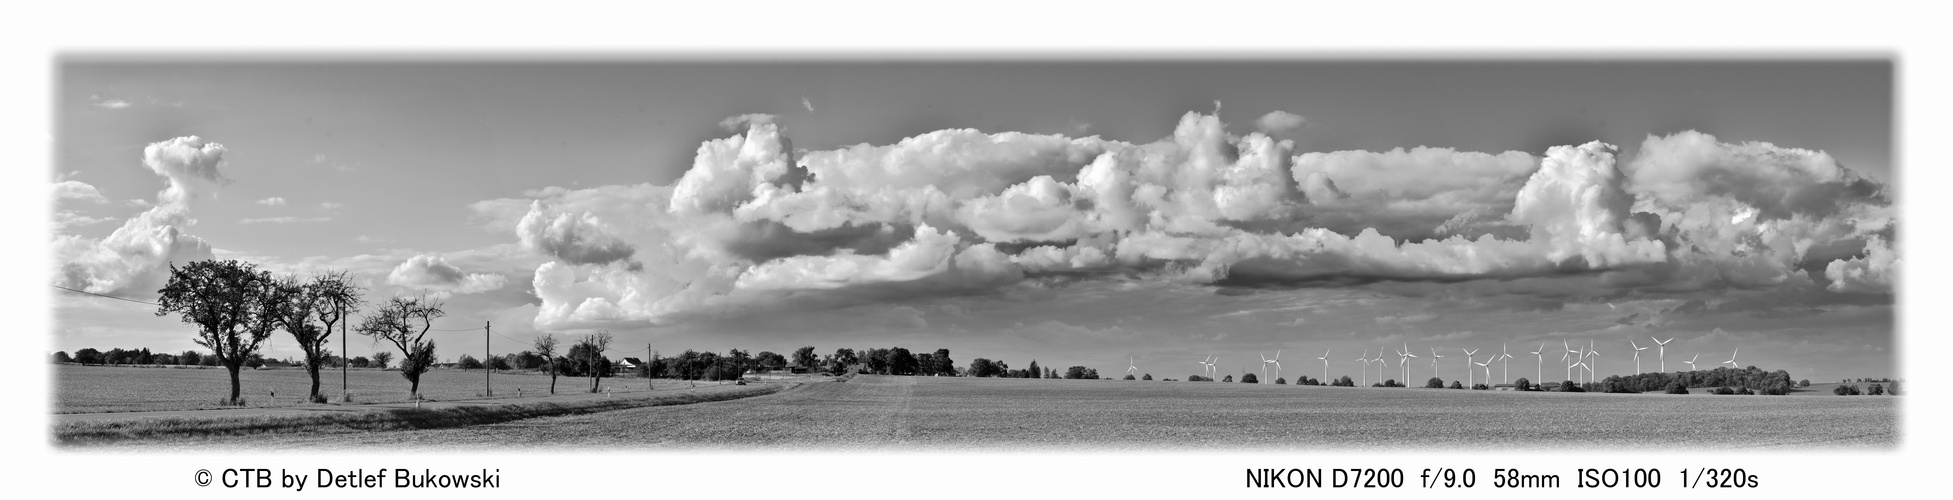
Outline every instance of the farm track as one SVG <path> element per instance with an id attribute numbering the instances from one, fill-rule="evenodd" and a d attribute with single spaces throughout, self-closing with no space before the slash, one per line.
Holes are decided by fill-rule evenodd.
<path id="1" fill-rule="evenodd" d="M 577 446 L 582 449 L 796 449 L 871 448 L 895 450 L 1176 449 L 1190 445 L 1224 449 L 1290 450 L 1303 449 L 1446 449 L 1661 450 L 1888 449 L 1898 444 L 1897 402 L 1892 398 L 1628 395 L 1488 392 L 1484 391 L 1305 387 L 1209 383 L 983 379 L 859 376 L 848 382 L 813 383 L 775 394 L 738 400 L 533 419 L 455 429 L 374 433 L 345 436 L 274 436 L 250 441 L 255 446 L 322 448 L 397 446 L 428 449 Z"/>

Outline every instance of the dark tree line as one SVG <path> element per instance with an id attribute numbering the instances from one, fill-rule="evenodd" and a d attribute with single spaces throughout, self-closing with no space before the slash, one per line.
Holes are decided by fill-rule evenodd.
<path id="1" fill-rule="evenodd" d="M 1786 370 L 1765 371 L 1753 365 L 1742 369 L 1719 367 L 1714 369 L 1667 373 L 1654 372 L 1623 376 L 1615 375 L 1607 377 L 1596 383 L 1587 384 L 1582 388 L 1588 391 L 1623 393 L 1669 391 L 1672 386 L 1679 385 L 1684 389 L 1725 387 L 1749 389 L 1758 393 L 1772 395 L 1786 394 L 1798 385 Z"/>

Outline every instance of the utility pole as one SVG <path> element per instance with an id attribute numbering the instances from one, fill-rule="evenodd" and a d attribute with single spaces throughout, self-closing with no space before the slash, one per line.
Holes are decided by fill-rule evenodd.
<path id="1" fill-rule="evenodd" d="M 348 390 L 348 368 L 350 359 L 349 354 L 346 348 L 347 342 L 346 328 L 350 321 L 345 312 L 345 307 L 339 304 L 339 318 L 342 328 L 342 349 L 341 353 L 342 369 L 342 401 L 346 402 L 350 402 L 350 394 Z"/>
<path id="2" fill-rule="evenodd" d="M 484 367 L 485 393 L 487 397 L 492 397 L 492 385 L 490 382 L 490 376 L 492 372 L 492 354 L 490 346 L 491 324 L 489 321 L 485 321 L 484 328 L 484 360 L 486 363 Z"/>
<path id="3" fill-rule="evenodd" d="M 654 390 L 652 383 L 653 374 L 650 370 L 653 357 L 653 353 L 651 344 L 647 343 L 647 357 L 643 359 L 644 366 L 640 367 L 644 372 L 647 379 L 647 390 Z"/>

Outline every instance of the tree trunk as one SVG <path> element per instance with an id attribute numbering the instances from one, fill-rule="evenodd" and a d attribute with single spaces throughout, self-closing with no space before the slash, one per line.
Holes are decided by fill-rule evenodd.
<path id="1" fill-rule="evenodd" d="M 408 377 L 410 383 L 410 398 L 414 400 L 419 400 L 418 391 L 419 375 L 417 374 Z"/>
<path id="2" fill-rule="evenodd" d="M 229 403 L 233 405 L 240 405 L 240 400 L 241 392 L 240 373 L 241 363 L 225 363 L 229 373 L 230 385 Z"/>
<path id="3" fill-rule="evenodd" d="M 550 394 L 552 395 L 556 394 L 556 389 L 557 375 L 553 370 L 551 373 L 551 377 Z"/>
<path id="4" fill-rule="evenodd" d="M 321 401 L 320 392 L 321 379 L 320 378 L 320 368 L 316 362 L 308 362 L 307 367 L 311 380 L 311 387 L 308 401 Z"/>

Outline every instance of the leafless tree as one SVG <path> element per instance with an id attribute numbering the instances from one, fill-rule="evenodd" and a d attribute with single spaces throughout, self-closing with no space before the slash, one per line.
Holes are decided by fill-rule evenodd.
<path id="1" fill-rule="evenodd" d="M 536 337 L 533 342 L 532 348 L 536 354 L 545 360 L 546 367 L 551 377 L 550 393 L 555 395 L 557 376 L 559 372 L 556 362 L 557 339 L 551 334 L 545 333 Z"/>

